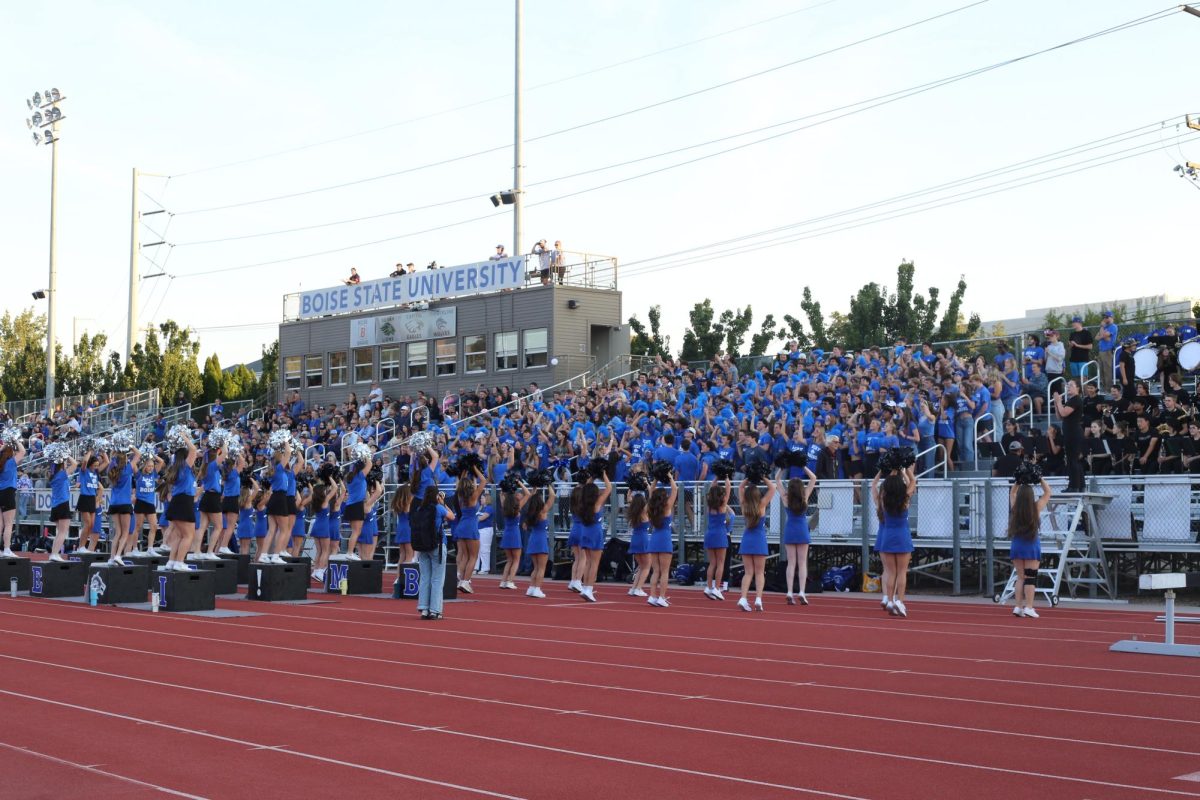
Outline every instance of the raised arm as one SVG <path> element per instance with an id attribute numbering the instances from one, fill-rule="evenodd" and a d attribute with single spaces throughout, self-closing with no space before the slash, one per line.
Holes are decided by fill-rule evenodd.
<path id="1" fill-rule="evenodd" d="M 1040 483 L 1043 494 L 1042 494 L 1037 503 L 1037 508 L 1040 514 L 1046 509 L 1053 493 L 1051 488 L 1043 476 Z"/>
<path id="2" fill-rule="evenodd" d="M 805 501 L 807 502 L 815 488 L 817 481 L 817 476 L 805 465 L 804 471 L 808 479 L 805 489 Z"/>

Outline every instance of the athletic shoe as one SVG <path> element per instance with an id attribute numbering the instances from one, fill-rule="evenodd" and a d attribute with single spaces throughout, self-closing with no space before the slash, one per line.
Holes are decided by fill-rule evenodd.
<path id="1" fill-rule="evenodd" d="M 16 557 L 14 552 L 9 547 L 0 552 L 0 557 L 7 558 L 12 558 Z"/>
<path id="2" fill-rule="evenodd" d="M 1019 606 L 1015 606 L 1013 610 L 1013 615 L 1017 617 L 1025 617 L 1025 612 L 1023 608 Z"/>
<path id="3" fill-rule="evenodd" d="M 349 553 L 346 555 L 346 559 L 352 561 L 362 561 L 361 557 L 354 553 Z"/>
<path id="4" fill-rule="evenodd" d="M 1040 615 L 1031 607 L 1024 609 L 1024 616 L 1028 618 L 1032 618 L 1037 619 Z"/>
<path id="5" fill-rule="evenodd" d="M 582 587 L 579 581 L 571 580 L 567 585 L 568 590 L 576 592 L 582 592 Z"/>
<path id="6" fill-rule="evenodd" d="M 729 590 L 729 585 L 727 581 L 723 581 L 720 590 L 722 593 Z"/>
<path id="7" fill-rule="evenodd" d="M 723 601 L 725 598 L 722 592 L 722 590 L 714 588 L 713 591 L 713 599 L 720 601 Z"/>
<path id="8" fill-rule="evenodd" d="M 544 592 L 538 587 L 534 587 L 534 593 L 532 596 L 539 599 L 543 599 L 547 597 Z"/>
<path id="9" fill-rule="evenodd" d="M 128 553 L 128 557 L 142 557 L 148 554 L 138 549 L 134 549 Z"/>
<path id="10" fill-rule="evenodd" d="M 800 604 L 805 606 L 810 605 L 805 593 L 801 592 L 797 597 Z"/>
<path id="11" fill-rule="evenodd" d="M 883 595 L 881 601 L 881 607 L 886 611 L 889 604 L 889 599 L 887 595 Z"/>
<path id="12" fill-rule="evenodd" d="M 275 554 L 271 556 L 271 563 L 282 565 L 289 563 L 284 559 L 282 554 Z"/>
<path id="13" fill-rule="evenodd" d="M 127 566 L 127 564 L 124 560 L 122 556 L 114 556 L 110 559 L 110 563 L 113 562 L 120 566 Z"/>
<path id="14" fill-rule="evenodd" d="M 589 586 L 583 586 L 580 591 L 581 596 L 586 600 L 590 602 L 597 602 L 596 598 L 594 594 L 593 587 Z"/>
<path id="15" fill-rule="evenodd" d="M 634 588 L 631 587 L 628 591 L 627 589 L 627 595 L 632 596 L 634 596 Z"/>
<path id="16" fill-rule="evenodd" d="M 204 554 L 198 553 L 188 553 L 185 557 L 185 561 L 191 561 L 202 560 Z"/>
<path id="17" fill-rule="evenodd" d="M 534 587 L 530 586 L 531 587 L 528 587 L 526 592 L 526 596 L 530 597 L 534 597 L 535 596 L 534 591 Z"/>
<path id="18" fill-rule="evenodd" d="M 711 586 L 706 586 L 703 591 L 704 595 L 710 599 L 714 599 Z"/>
<path id="19" fill-rule="evenodd" d="M 325 569 L 315 569 L 312 573 L 312 580 L 323 583 L 325 574 Z"/>
<path id="20" fill-rule="evenodd" d="M 460 582 L 459 588 L 464 592 L 468 594 L 473 594 L 473 589 L 471 586 L 471 582 L 468 580 Z M 509 588 L 516 588 L 514 583 L 510 582 Z"/>
<path id="21" fill-rule="evenodd" d="M 86 554 L 92 552 L 85 547 L 78 547 L 74 552 L 74 554 Z"/>
<path id="22" fill-rule="evenodd" d="M 898 612 L 895 603 L 892 601 L 890 599 L 886 606 L 886 609 L 889 614 L 893 616 L 897 616 Z"/>
<path id="23" fill-rule="evenodd" d="M 66 562 L 66 559 L 60 554 L 51 554 L 48 559 L 49 561 L 58 562 Z"/>
<path id="24" fill-rule="evenodd" d="M 217 553 L 221 555 L 237 555 L 228 547 L 222 547 L 218 549 Z"/>
<path id="25" fill-rule="evenodd" d="M 791 593 L 788 593 L 786 599 L 788 605 L 795 605 L 796 601 L 794 597 Z"/>
<path id="26" fill-rule="evenodd" d="M 647 604 L 657 607 L 659 604 L 657 596 L 649 596 L 647 600 Z"/>
<path id="27" fill-rule="evenodd" d="M 640 588 L 635 588 L 629 593 L 636 597 L 644 597 L 648 596 L 646 592 Z"/>
<path id="28" fill-rule="evenodd" d="M 753 610 L 748 603 L 745 598 L 740 598 L 736 606 L 741 610 L 746 612 L 750 612 Z"/>
<path id="29" fill-rule="evenodd" d="M 664 597 L 658 597 L 658 607 L 666 608 L 670 606 L 669 601 Z"/>
<path id="30" fill-rule="evenodd" d="M 218 554 L 211 552 L 203 554 L 204 560 L 213 561 L 218 561 L 222 560 Z"/>
<path id="31" fill-rule="evenodd" d="M 761 599 L 756 599 L 754 603 L 754 609 L 756 612 L 760 612 L 764 611 L 763 606 Z"/>
<path id="32" fill-rule="evenodd" d="M 901 600 L 894 601 L 894 605 L 897 615 L 903 617 L 907 617 L 907 613 L 905 605 Z"/>
<path id="33" fill-rule="evenodd" d="M 175 571 L 192 571 L 192 567 L 184 562 L 177 561 L 172 569 Z"/>

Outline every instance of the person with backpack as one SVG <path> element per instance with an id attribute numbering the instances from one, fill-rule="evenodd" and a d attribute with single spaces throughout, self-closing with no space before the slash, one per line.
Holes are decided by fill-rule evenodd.
<path id="1" fill-rule="evenodd" d="M 418 609 L 422 620 L 437 620 L 442 618 L 446 550 L 442 525 L 447 520 L 454 521 L 455 515 L 445 504 L 445 495 L 434 484 L 426 489 L 419 506 L 409 513 L 409 522 L 412 549 L 416 552 L 420 579 L 418 599 Z"/>

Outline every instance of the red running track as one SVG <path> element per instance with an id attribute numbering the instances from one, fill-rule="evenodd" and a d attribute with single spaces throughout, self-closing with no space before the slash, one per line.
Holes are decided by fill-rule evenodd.
<path id="1" fill-rule="evenodd" d="M 1200 797 L 1200 752 L 1200 671 L 1193 660 L 1109 653 L 1117 638 L 1161 636 L 1153 613 L 1055 608 L 1038 620 L 1019 620 L 1000 607 L 913 600 L 908 619 L 888 618 L 872 599 L 816 595 L 810 607 L 789 607 L 772 597 L 764 614 L 747 614 L 679 588 L 669 609 L 654 609 L 606 585 L 593 605 L 553 584 L 545 601 L 534 600 L 481 581 L 469 601 L 448 604 L 441 622 L 420 622 L 412 602 L 352 597 L 301 607 L 220 599 L 218 607 L 262 614 L 254 617 L 212 618 L 159 614 L 29 598 L 0 599 L 0 798 L 287 797 L 558 798 L 684 797 L 931 799 L 1042 796 L 1060 800 Z"/>

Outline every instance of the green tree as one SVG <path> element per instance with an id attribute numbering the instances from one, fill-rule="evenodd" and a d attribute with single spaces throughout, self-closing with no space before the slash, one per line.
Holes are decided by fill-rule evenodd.
<path id="1" fill-rule="evenodd" d="M 222 396 L 223 375 L 218 356 L 214 353 L 205 360 L 202 374 L 203 390 L 203 400 L 205 404 L 211 403 Z"/>
<path id="2" fill-rule="evenodd" d="M 936 334 L 937 339 L 944 341 L 960 338 L 966 332 L 961 321 L 961 308 L 967 285 L 964 277 L 961 276 L 943 315 Z M 974 326 L 976 331 L 981 327 L 981 323 Z"/>
<path id="3" fill-rule="evenodd" d="M 628 322 L 633 333 L 631 338 L 630 349 L 632 355 L 669 357 L 669 337 L 664 337 L 661 333 L 661 306 L 655 305 L 648 310 L 649 329 L 634 315 L 629 318 Z"/>
<path id="4" fill-rule="evenodd" d="M 256 379 L 253 372 L 248 369 L 245 364 L 239 364 L 234 368 L 224 373 L 222 379 L 221 391 L 220 396 L 226 400 L 233 400 L 252 399 L 256 396 L 257 386 Z"/>
<path id="5" fill-rule="evenodd" d="M 63 382 L 63 391 L 67 394 L 76 394 L 89 395 L 104 391 L 105 377 L 105 348 L 107 344 L 107 336 L 101 333 L 90 336 L 85 332 L 80 337 L 74 348 L 74 352 L 71 358 L 66 360 L 66 369 L 60 377 Z"/>
<path id="6" fill-rule="evenodd" d="M 780 329 L 777 335 L 780 340 L 785 341 L 796 341 L 799 347 L 803 349 L 808 348 L 810 344 L 808 335 L 805 333 L 802 322 L 798 319 L 790 314 L 783 314 L 783 320 L 784 324 Z"/>
<path id="7" fill-rule="evenodd" d="M 45 356 L 46 324 L 44 315 L 36 315 L 29 307 L 15 316 L 6 312 L 0 319 L 0 389 L 8 400 L 32 399 L 44 395 L 46 363 Z"/>
<path id="8" fill-rule="evenodd" d="M 742 355 L 741 350 L 745 336 L 749 330 L 753 319 L 753 312 L 749 305 L 744 309 L 722 311 L 721 322 L 725 331 L 725 352 L 735 358 Z"/>
<path id="9" fill-rule="evenodd" d="M 803 291 L 800 305 L 806 316 L 812 333 L 811 344 L 825 350 L 829 350 L 829 340 L 819 301 L 813 300 L 810 288 L 806 286 Z"/>
<path id="10" fill-rule="evenodd" d="M 1062 330 L 1065 326 L 1065 317 L 1056 309 L 1051 308 L 1046 314 L 1043 319 L 1043 324 L 1045 329 Z"/>
<path id="11" fill-rule="evenodd" d="M 854 350 L 858 350 L 887 343 L 890 338 L 886 319 L 892 315 L 887 289 L 873 282 L 862 286 L 856 296 L 850 298 L 849 309 L 837 338 L 837 344 Z"/>
<path id="12" fill-rule="evenodd" d="M 689 314 L 690 326 L 684 331 L 681 358 L 684 362 L 707 360 L 720 352 L 722 344 L 725 339 L 725 329 L 719 321 L 714 323 L 715 313 L 710 299 L 706 298 L 703 302 L 695 304 Z"/>
<path id="13" fill-rule="evenodd" d="M 1200 318 L 1200 301 L 1197 302 L 1192 305 L 1192 316 L 1195 318 Z"/>
<path id="14" fill-rule="evenodd" d="M 272 344 L 263 347 L 261 351 L 261 373 L 254 396 L 274 395 L 279 379 L 279 343 L 276 339 Z"/>
<path id="15" fill-rule="evenodd" d="M 776 320 L 772 314 L 768 314 L 761 323 L 759 332 L 751 336 L 749 356 L 765 356 L 772 341 L 779 337 Z"/>

